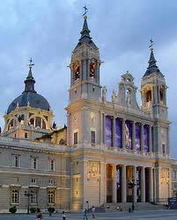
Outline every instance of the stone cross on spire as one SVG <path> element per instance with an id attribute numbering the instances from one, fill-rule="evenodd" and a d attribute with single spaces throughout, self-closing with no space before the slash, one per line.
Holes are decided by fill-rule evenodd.
<path id="1" fill-rule="evenodd" d="M 34 65 L 33 61 L 31 57 L 29 61 L 31 63 L 28 64 L 29 68 L 28 78 L 33 78 L 32 73 L 32 68 L 35 64 Z"/>
<path id="2" fill-rule="evenodd" d="M 83 7 L 84 11 L 83 15 L 84 19 L 87 19 L 87 15 L 88 9 L 86 6 L 86 5 Z"/>

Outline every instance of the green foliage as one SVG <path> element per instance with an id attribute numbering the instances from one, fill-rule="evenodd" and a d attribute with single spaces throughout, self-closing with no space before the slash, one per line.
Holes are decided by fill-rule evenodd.
<path id="1" fill-rule="evenodd" d="M 16 206 L 11 207 L 9 208 L 9 212 L 13 214 L 16 213 L 17 209 Z"/>
<path id="2" fill-rule="evenodd" d="M 36 212 L 36 208 L 35 207 L 31 207 L 30 210 L 31 213 L 35 213 Z"/>

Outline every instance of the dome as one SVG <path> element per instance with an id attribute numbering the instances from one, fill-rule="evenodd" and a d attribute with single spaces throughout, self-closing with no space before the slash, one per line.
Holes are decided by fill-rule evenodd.
<path id="1" fill-rule="evenodd" d="M 32 60 L 31 58 L 29 66 L 29 70 L 28 77 L 27 75 L 25 82 L 24 80 L 25 85 L 25 89 L 22 94 L 15 99 L 9 106 L 7 110 L 7 114 L 8 114 L 14 110 L 17 106 L 20 107 L 30 106 L 31 107 L 48 111 L 50 111 L 50 106 L 47 100 L 42 96 L 37 93 L 34 88 L 35 81 L 32 74 L 32 67 L 34 64 L 33 65 Z"/>
<path id="2" fill-rule="evenodd" d="M 29 106 L 34 108 L 38 108 L 40 109 L 49 111 L 50 110 L 50 106 L 47 100 L 42 96 L 35 92 L 28 91 L 27 93 L 26 91 L 24 92 L 14 100 L 12 102 L 9 106 L 7 111 L 7 115 L 8 114 L 14 110 L 17 106 L 22 107 Z"/>

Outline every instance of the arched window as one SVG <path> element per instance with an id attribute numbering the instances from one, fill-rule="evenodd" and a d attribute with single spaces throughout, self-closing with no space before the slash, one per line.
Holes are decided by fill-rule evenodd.
<path id="1" fill-rule="evenodd" d="M 92 79 L 96 78 L 96 71 L 97 61 L 94 59 L 92 59 L 90 63 L 90 76 Z"/>
<path id="2" fill-rule="evenodd" d="M 146 97 L 146 102 L 148 102 L 152 101 L 152 93 L 150 89 L 148 92 L 147 90 Z"/>
<path id="3" fill-rule="evenodd" d="M 164 101 L 164 90 L 161 86 L 160 91 L 160 101 Z"/>
<path id="4" fill-rule="evenodd" d="M 34 118 L 31 118 L 30 121 L 30 125 L 34 126 Z"/>
<path id="5" fill-rule="evenodd" d="M 48 203 L 50 204 L 54 204 L 55 202 L 55 192 L 53 190 L 49 190 L 51 191 L 48 191 Z"/>
<path id="6" fill-rule="evenodd" d="M 44 120 L 42 120 L 42 129 L 46 129 L 46 124 Z"/>
<path id="7" fill-rule="evenodd" d="M 15 189 L 17 190 L 12 190 L 11 198 L 11 202 L 13 203 L 17 203 L 15 204 L 19 203 L 19 190 Z"/>
<path id="8" fill-rule="evenodd" d="M 65 145 L 65 140 L 64 139 L 60 139 L 59 144 L 60 145 Z"/>
<path id="9" fill-rule="evenodd" d="M 9 130 L 14 127 L 16 126 L 16 121 L 17 120 L 13 119 L 9 122 L 8 129 Z"/>
<path id="10" fill-rule="evenodd" d="M 40 127 L 41 129 L 41 118 L 40 117 L 36 117 L 36 120 L 35 124 L 36 126 L 34 127 Z"/>
<path id="11" fill-rule="evenodd" d="M 31 119 L 30 117 L 29 124 L 29 125 L 33 125 L 32 126 L 44 129 L 46 129 L 46 123 L 44 119 L 40 117 L 32 117 Z"/>
<path id="12" fill-rule="evenodd" d="M 75 80 L 81 79 L 80 78 L 80 66 L 79 61 L 76 61 L 73 65 L 74 79 Z"/>

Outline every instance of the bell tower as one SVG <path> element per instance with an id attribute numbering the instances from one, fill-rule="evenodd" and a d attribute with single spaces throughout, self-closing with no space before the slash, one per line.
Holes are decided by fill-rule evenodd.
<path id="1" fill-rule="evenodd" d="M 165 156 L 169 155 L 170 148 L 169 143 L 169 132 L 170 126 L 169 128 L 170 123 L 168 119 L 168 110 L 166 96 L 167 87 L 164 75 L 161 72 L 158 67 L 156 63 L 157 63 L 155 58 L 154 55 L 153 45 L 153 41 L 151 39 L 150 52 L 150 57 L 148 62 L 149 64 L 147 69 L 142 79 L 141 84 L 141 90 L 142 108 L 145 112 L 150 113 L 150 114 L 154 121 L 153 133 L 154 151 L 158 154 L 156 155 L 161 155 Z"/>
<path id="2" fill-rule="evenodd" d="M 69 93 L 69 99 L 70 103 L 76 102 L 77 100 L 82 99 L 89 99 L 97 101 L 99 101 L 101 98 L 100 73 L 100 64 L 101 64 L 99 52 L 98 48 L 92 40 L 90 36 L 90 31 L 88 27 L 87 21 L 87 17 L 85 14 L 84 19 L 83 27 L 81 32 L 81 36 L 77 45 L 72 53 L 70 67 L 69 65 L 71 72 L 71 77 Z"/>
<path id="3" fill-rule="evenodd" d="M 166 84 L 164 75 L 161 72 L 156 64 L 156 61 L 154 55 L 153 47 L 153 43 L 151 40 L 150 51 L 150 58 L 148 62 L 149 64 L 147 69 L 142 79 L 141 85 L 141 89 L 142 107 L 144 111 L 152 114 L 154 118 L 160 118 L 166 120 L 168 119 L 168 110 L 166 96 L 167 85 Z"/>

